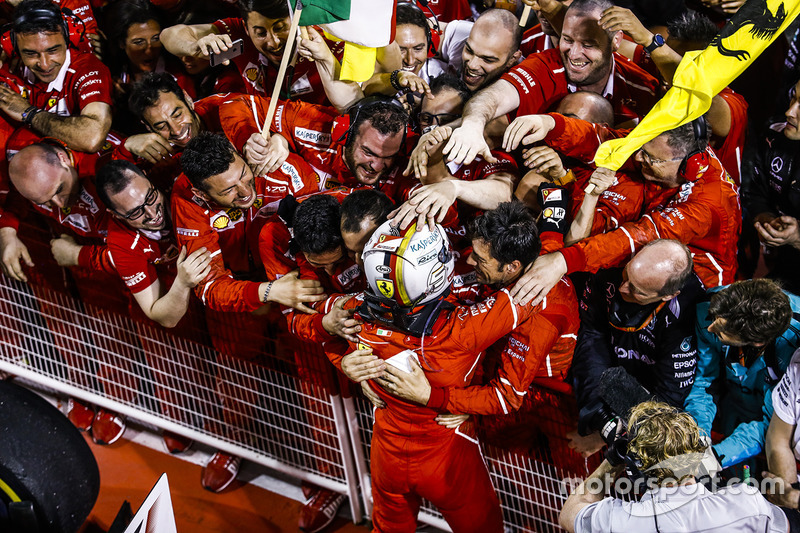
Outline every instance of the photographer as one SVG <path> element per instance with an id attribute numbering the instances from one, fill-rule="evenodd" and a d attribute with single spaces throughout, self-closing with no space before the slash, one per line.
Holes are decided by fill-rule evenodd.
<path id="1" fill-rule="evenodd" d="M 730 486 L 713 493 L 697 482 L 697 475 L 707 449 L 701 440 L 699 427 L 690 415 L 664 403 L 644 402 L 633 408 L 628 424 L 628 434 L 620 435 L 604 461 L 568 498 L 560 514 L 560 525 L 570 532 L 609 531 L 754 531 L 788 532 L 787 518 L 779 508 L 767 502 L 756 487 L 744 484 Z M 603 498 L 603 494 L 610 490 L 613 477 L 622 470 L 623 465 L 646 479 L 648 488 L 640 501 L 626 501 L 612 496 Z"/>

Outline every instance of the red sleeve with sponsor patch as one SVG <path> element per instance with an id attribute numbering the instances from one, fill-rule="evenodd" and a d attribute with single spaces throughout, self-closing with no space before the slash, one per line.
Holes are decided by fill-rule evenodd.
<path id="1" fill-rule="evenodd" d="M 73 54 L 72 68 L 75 72 L 68 74 L 68 79 L 65 83 L 66 87 L 71 93 L 73 104 L 70 108 L 81 110 L 89 104 L 95 102 L 100 102 L 112 105 L 111 90 L 113 86 L 111 76 L 107 67 L 92 54 Z"/>
<path id="2" fill-rule="evenodd" d="M 277 106 L 274 118 L 269 130 L 282 134 L 288 141 L 290 150 L 301 155 L 309 162 L 316 152 L 322 153 L 329 152 L 332 144 L 331 131 L 335 120 L 339 115 L 335 108 L 310 104 L 303 102 L 280 101 Z M 219 116 L 224 133 L 240 152 L 251 135 L 262 130 L 271 98 L 256 96 L 243 96 L 227 102 L 220 108 Z"/>
<path id="3" fill-rule="evenodd" d="M 114 219 L 109 222 L 108 241 L 109 253 L 118 274 L 130 291 L 135 294 L 149 287 L 158 280 L 158 274 L 155 267 L 148 259 L 146 252 L 149 242 L 140 234 L 118 220 Z"/>
<path id="4" fill-rule="evenodd" d="M 533 54 L 504 74 L 500 78 L 512 84 L 519 94 L 520 105 L 516 112 L 517 116 L 542 113 L 548 110 L 569 92 L 563 66 L 560 60 L 558 50 L 552 49 L 541 53 Z"/>
<path id="5" fill-rule="evenodd" d="M 453 413 L 476 414 L 507 414 L 520 408 L 533 380 L 538 377 L 564 377 L 571 362 L 579 325 L 578 305 L 573 286 L 563 277 L 531 316 L 498 343 L 503 345 L 497 374 L 485 385 L 450 389 L 444 410 Z"/>
<path id="6" fill-rule="evenodd" d="M 673 196 L 669 203 L 650 212 L 638 221 L 626 223 L 618 229 L 605 234 L 596 235 L 560 251 L 566 260 L 569 272 L 583 271 L 595 272 L 600 268 L 606 268 L 620 265 L 646 243 L 658 238 L 675 239 L 687 245 L 693 254 L 695 271 L 707 288 L 732 283 L 735 279 L 737 242 L 741 228 L 741 210 L 739 204 L 738 189 L 732 181 L 728 181 L 719 161 L 709 149 L 709 167 L 699 180 L 685 183 Z"/>
<path id="7" fill-rule="evenodd" d="M 638 220 L 645 210 L 644 203 L 644 186 L 642 182 L 632 177 L 624 171 L 618 171 L 616 175 L 616 182 L 600 196 L 596 208 L 591 230 L 591 235 L 602 233 L 613 230 L 627 222 Z M 594 168 L 586 167 L 574 167 L 572 170 L 578 178 L 568 186 L 571 196 L 571 212 L 573 219 L 577 213 L 585 197 L 585 190 Z"/>

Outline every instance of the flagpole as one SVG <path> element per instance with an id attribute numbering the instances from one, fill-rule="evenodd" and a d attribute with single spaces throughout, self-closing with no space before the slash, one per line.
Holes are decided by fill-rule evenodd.
<path id="1" fill-rule="evenodd" d="M 526 26 L 527 22 L 529 16 L 531 11 L 531 6 L 527 4 L 526 4 L 524 8 L 520 19 L 519 26 L 524 27 Z"/>
<path id="2" fill-rule="evenodd" d="M 273 89 L 267 114 L 261 134 L 264 139 L 269 139 L 269 129 L 276 110 L 283 78 L 285 76 L 296 38 L 300 18 L 303 6 L 301 0 L 297 0 L 284 50 L 279 69 Z"/>

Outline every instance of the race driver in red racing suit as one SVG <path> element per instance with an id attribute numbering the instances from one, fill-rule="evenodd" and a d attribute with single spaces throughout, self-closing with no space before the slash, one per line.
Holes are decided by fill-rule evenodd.
<path id="1" fill-rule="evenodd" d="M 441 226 L 432 231 L 427 227 L 418 232 L 414 224 L 401 234 L 387 222 L 377 229 L 364 249 L 363 258 L 369 289 L 345 302 L 345 309 L 356 309 L 364 322 L 357 342 L 332 341 L 325 344 L 326 353 L 337 368 L 348 374 L 347 356 L 342 355 L 357 349 L 369 348 L 388 364 L 407 372 L 418 365 L 436 388 L 468 385 L 486 349 L 540 308 L 515 306 L 505 289 L 475 306 L 457 306 L 447 298 L 453 271 L 452 251 Z M 376 531 L 414 531 L 421 498 L 427 499 L 439 508 L 453 531 L 503 531 L 499 504 L 480 453 L 472 424 L 468 421 L 453 429 L 436 424 L 437 411 L 401 400 L 380 386 L 380 380 L 372 380 L 368 384 L 387 406 L 376 411 L 371 453 L 371 468 L 374 506 L 373 525 Z"/>

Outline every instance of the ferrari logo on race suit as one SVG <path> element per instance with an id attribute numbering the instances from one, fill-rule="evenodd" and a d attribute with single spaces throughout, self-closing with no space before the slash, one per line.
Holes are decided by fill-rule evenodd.
<path id="1" fill-rule="evenodd" d="M 376 282 L 378 289 L 382 295 L 389 299 L 393 298 L 394 294 L 394 285 L 391 280 L 383 279 L 378 279 Z"/>

